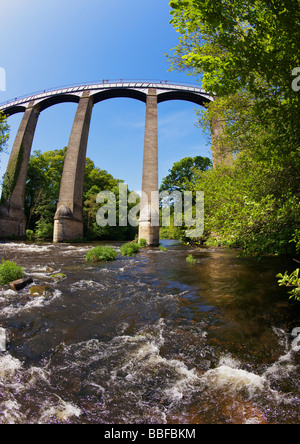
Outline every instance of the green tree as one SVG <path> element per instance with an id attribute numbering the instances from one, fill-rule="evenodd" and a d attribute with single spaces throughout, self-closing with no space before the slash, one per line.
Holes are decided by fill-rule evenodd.
<path id="1" fill-rule="evenodd" d="M 215 101 L 199 114 L 201 127 L 208 129 L 214 120 L 222 121 L 223 132 L 218 141 L 224 149 L 234 151 L 238 159 L 233 167 L 225 167 L 199 174 L 196 188 L 205 191 L 205 216 L 206 234 L 210 242 L 239 247 L 248 253 L 270 254 L 295 253 L 295 243 L 290 242 L 299 228 L 300 212 L 299 180 L 300 174 L 300 125 L 299 116 L 300 106 L 299 95 L 292 87 L 294 68 L 299 65 L 300 7 L 298 0 L 215 0 L 175 0 L 170 3 L 172 10 L 172 24 L 180 34 L 179 42 L 171 59 L 172 67 L 198 76 L 206 90 L 215 96 Z"/>
<path id="2" fill-rule="evenodd" d="M 28 228 L 35 231 L 39 238 L 52 238 L 53 232 L 53 221 L 57 206 L 64 163 L 66 148 L 63 149 L 45 152 L 35 151 L 31 157 L 29 164 L 26 188 L 25 207 Z M 87 158 L 85 168 L 83 198 L 83 210 L 84 232 L 85 237 L 89 239 L 133 239 L 136 233 L 136 228 L 132 227 L 99 227 L 96 222 L 96 214 L 100 207 L 96 202 L 96 197 L 100 191 L 111 191 L 115 193 L 118 204 L 119 198 L 119 189 L 118 185 L 122 182 L 105 171 L 97 167 L 91 159 Z"/>
<path id="3" fill-rule="evenodd" d="M 191 184 L 194 180 L 196 172 L 201 171 L 206 171 L 212 167 L 212 163 L 210 159 L 206 157 L 197 156 L 195 157 L 186 157 L 179 161 L 174 164 L 171 170 L 169 170 L 169 175 L 163 179 L 161 184 L 160 191 L 164 191 L 165 190 L 170 192 L 177 191 L 181 192 L 188 188 L 189 190 Z"/>
<path id="4" fill-rule="evenodd" d="M 280 164 L 271 164 L 268 160 L 260 161 L 244 156 L 240 156 L 233 167 L 221 167 L 215 170 L 199 174 L 196 189 L 204 191 L 205 195 L 205 235 L 207 244 L 240 248 L 244 253 L 253 255 L 280 254 L 296 254 L 295 243 L 290 242 L 299 226 L 300 214 L 300 199 L 288 182 L 285 178 L 285 173 Z"/>
<path id="5" fill-rule="evenodd" d="M 175 209 L 182 209 L 184 201 L 182 193 L 185 191 L 195 191 L 198 175 L 199 173 L 212 169 L 212 163 L 210 159 L 206 157 L 197 156 L 195 157 L 187 157 L 175 163 L 169 171 L 170 174 L 162 180 L 160 192 L 166 191 L 171 195 L 162 199 L 160 205 L 160 217 L 161 225 L 163 225 L 164 218 L 163 216 L 164 208 L 170 209 L 170 219 L 168 218 L 169 225 L 160 229 L 160 237 L 167 239 L 180 239 L 184 237 L 184 231 L 188 228 L 184 226 L 180 211 L 177 215 Z M 178 192 L 176 193 L 172 195 L 173 192 Z M 179 191 L 180 195 L 177 194 Z"/>
<path id="6" fill-rule="evenodd" d="M 6 147 L 7 142 L 9 138 L 9 125 L 8 127 L 6 116 L 2 113 L 0 111 L 0 153 L 3 152 Z"/>
<path id="7" fill-rule="evenodd" d="M 43 225 L 53 224 L 53 219 L 55 214 L 59 196 L 60 184 L 66 151 L 66 147 L 64 149 L 45 152 L 35 151 L 30 159 L 28 170 L 25 197 L 25 209 L 27 220 L 27 225 L 29 229 L 35 230 L 39 221 L 39 231 L 43 234 Z"/>
<path id="8" fill-rule="evenodd" d="M 293 97 L 291 86 L 291 74 L 293 69 L 299 65 L 300 7 L 298 0 L 214 0 L 172 0 L 170 4 L 172 11 L 172 23 L 175 29 L 181 34 L 179 44 L 175 49 L 175 54 L 172 59 L 174 66 L 180 69 L 188 68 L 194 73 L 203 75 L 203 85 L 206 90 L 221 96 L 238 92 L 241 88 L 245 88 L 259 98 L 266 93 L 276 96 L 283 95 Z"/>
<path id="9" fill-rule="evenodd" d="M 300 112 L 300 96 L 292 87 L 294 69 L 299 66 L 300 54 L 299 40 L 300 36 L 300 5 L 298 0 L 214 0 L 173 0 L 170 4 L 172 8 L 172 24 L 180 34 L 179 43 L 174 51 L 174 55 L 170 57 L 173 68 L 189 70 L 193 74 L 200 76 L 203 86 L 208 92 L 233 103 L 232 96 L 236 98 L 247 97 L 246 111 L 251 110 L 250 114 L 256 125 L 258 121 L 260 126 L 258 134 L 265 132 L 267 140 L 270 126 L 272 134 L 268 146 L 286 156 L 291 150 L 299 160 L 300 121 L 298 117 Z M 222 117 L 227 124 L 229 118 L 228 114 Z M 251 136 L 255 135 L 255 128 L 253 124 Z M 227 106 L 223 101 L 223 110 Z M 235 146 L 235 151 L 241 148 Z M 248 143 L 252 139 L 248 137 Z"/>

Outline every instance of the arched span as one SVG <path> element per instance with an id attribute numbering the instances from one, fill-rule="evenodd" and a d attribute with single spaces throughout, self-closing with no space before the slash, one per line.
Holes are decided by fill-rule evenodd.
<path id="1" fill-rule="evenodd" d="M 162 103 L 167 101 L 176 100 L 182 100 L 194 103 L 198 105 L 205 106 L 205 104 L 210 103 L 210 99 L 204 96 L 188 91 L 184 91 L 174 90 L 176 91 L 171 91 L 160 93 L 158 96 L 158 103 Z"/>
<path id="2" fill-rule="evenodd" d="M 80 97 L 75 95 L 58 94 L 60 95 L 54 95 L 44 100 L 38 101 L 35 102 L 34 106 L 38 108 L 40 113 L 45 110 L 57 104 L 66 103 L 79 103 Z M 3 113 L 8 117 L 18 113 L 24 113 L 28 107 L 24 105 L 12 105 L 3 109 Z"/>
<path id="3" fill-rule="evenodd" d="M 43 111 L 48 108 L 57 104 L 66 103 L 79 103 L 80 97 L 79 97 L 75 95 L 59 94 L 60 95 L 55 95 L 39 102 L 40 111 Z"/>
<path id="4" fill-rule="evenodd" d="M 4 110 L 3 111 L 4 115 L 7 115 L 5 116 L 9 117 L 15 114 L 20 113 L 24 113 L 26 111 L 26 107 L 24 106 L 13 106 L 9 107 Z"/>
<path id="5" fill-rule="evenodd" d="M 93 99 L 93 103 L 96 104 L 100 102 L 108 99 L 117 98 L 132 98 L 143 102 L 146 103 L 147 96 L 146 93 L 136 90 L 128 88 L 111 88 L 113 89 L 104 90 L 92 95 Z"/>

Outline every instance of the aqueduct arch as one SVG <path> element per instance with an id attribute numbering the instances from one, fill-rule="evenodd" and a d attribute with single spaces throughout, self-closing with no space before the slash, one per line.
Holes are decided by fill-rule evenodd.
<path id="1" fill-rule="evenodd" d="M 184 100 L 203 106 L 214 99 L 202 89 L 197 87 L 177 84 L 138 82 L 122 82 L 108 83 L 104 82 L 101 84 L 85 85 L 46 91 L 12 101 L 0 106 L 0 111 L 9 116 L 18 113 L 23 113 L 23 117 L 16 136 L 11 153 L 4 182 L 0 212 L 0 238 L 8 238 L 12 236 L 25 237 L 26 223 L 24 207 L 25 193 L 28 166 L 34 134 L 40 113 L 46 109 L 59 103 L 70 102 L 78 104 L 66 155 L 61 183 L 59 200 L 54 222 L 54 242 L 70 241 L 83 237 L 82 200 L 85 162 L 88 138 L 92 112 L 94 105 L 104 100 L 122 97 L 132 98 L 144 102 L 146 106 L 146 112 L 142 190 L 148 198 L 148 202 L 141 201 L 141 216 L 139 226 L 139 236 L 146 239 L 149 245 L 156 245 L 159 241 L 159 227 L 152 225 L 146 206 L 151 207 L 158 211 L 158 134 L 157 107 L 159 103 L 171 100 Z M 213 152 L 214 164 L 224 161 Z M 220 127 L 216 125 L 212 129 L 217 135 L 220 131 Z"/>

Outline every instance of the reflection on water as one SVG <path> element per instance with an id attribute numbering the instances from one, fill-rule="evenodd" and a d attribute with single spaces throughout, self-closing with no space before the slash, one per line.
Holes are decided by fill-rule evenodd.
<path id="1" fill-rule="evenodd" d="M 168 247 L 168 252 L 147 248 L 134 258 L 118 257 L 114 263 L 88 264 L 84 258 L 89 245 L 66 245 L 9 243 L 0 245 L 1 256 L 18 262 L 34 280 L 34 285 L 43 285 L 42 294 L 31 294 L 29 287 L 18 294 L 7 288 L 0 290 L 0 326 L 7 330 L 7 351 L 0 354 L 0 423 L 219 423 L 300 423 L 299 346 L 293 347 L 292 329 L 300 326 L 300 304 L 288 300 L 285 289 L 277 287 L 276 274 L 293 266 L 281 258 L 254 259 L 237 258 L 235 252 L 215 249 L 202 249 L 191 251 L 175 242 L 164 241 Z M 185 259 L 191 252 L 200 261 L 196 264 L 187 263 Z M 64 273 L 67 277 L 57 282 L 50 277 L 56 273 Z M 119 244 L 111 244 L 118 250 Z"/>

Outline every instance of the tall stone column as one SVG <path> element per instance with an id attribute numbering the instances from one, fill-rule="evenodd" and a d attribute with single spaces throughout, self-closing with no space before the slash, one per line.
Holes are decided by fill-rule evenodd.
<path id="1" fill-rule="evenodd" d="M 14 236 L 19 237 L 25 237 L 26 231 L 26 220 L 24 207 L 25 195 L 25 189 L 27 177 L 28 167 L 33 140 L 40 110 L 38 105 L 33 107 L 34 102 L 31 102 L 25 112 L 23 117 L 14 142 L 3 184 L 0 212 L 0 238 L 6 238 Z"/>
<path id="2" fill-rule="evenodd" d="M 93 99 L 89 96 L 90 92 L 85 90 L 80 100 L 75 117 L 71 133 L 66 155 L 60 189 L 60 195 L 54 222 L 54 235 L 53 242 L 58 243 L 64 241 L 69 241 L 83 238 L 83 218 L 82 209 L 83 189 L 86 154 L 89 131 L 93 104 Z"/>
<path id="3" fill-rule="evenodd" d="M 141 200 L 139 226 L 139 239 L 146 239 L 148 245 L 159 246 L 159 208 L 158 185 L 158 130 L 157 107 L 157 96 L 156 89 L 152 88 L 149 88 L 147 98 L 144 148 L 143 169 L 142 190 L 143 194 Z"/>

